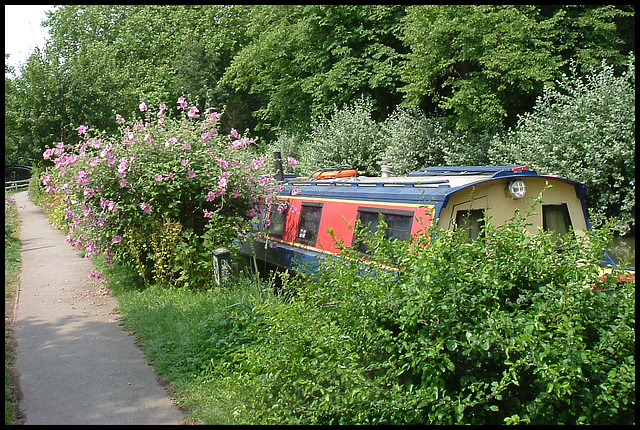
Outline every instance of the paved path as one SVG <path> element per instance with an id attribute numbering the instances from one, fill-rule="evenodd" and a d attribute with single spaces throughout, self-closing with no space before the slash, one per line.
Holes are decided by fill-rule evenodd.
<path id="1" fill-rule="evenodd" d="M 166 390 L 161 386 L 153 369 L 135 343 L 135 337 L 124 331 L 113 311 L 117 304 L 115 297 L 103 294 L 96 280 L 89 279 L 88 274 L 93 267 L 90 260 L 81 258 L 73 246 L 65 242 L 65 234 L 49 225 L 42 210 L 33 204 L 25 191 L 15 195 L 21 220 L 22 268 L 15 324 L 15 332 L 18 344 L 15 366 L 20 375 L 19 383 L 22 394 L 19 406 L 26 418 L 25 424 L 180 424 L 185 415 L 171 401 Z"/>

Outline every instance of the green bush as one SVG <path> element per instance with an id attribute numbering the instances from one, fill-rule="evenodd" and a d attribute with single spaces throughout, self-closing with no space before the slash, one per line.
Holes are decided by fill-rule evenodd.
<path id="1" fill-rule="evenodd" d="M 342 165 L 347 165 L 357 169 L 363 175 L 379 175 L 379 159 L 384 149 L 384 142 L 381 128 L 372 117 L 372 101 L 362 98 L 341 108 L 335 107 L 333 114 L 330 118 L 320 117 L 314 118 L 311 125 L 311 131 L 302 138 L 282 134 L 277 142 L 271 145 L 273 150 L 282 151 L 283 157 L 292 156 L 300 162 L 299 168 L 301 172 L 308 175 L 321 168 Z"/>
<path id="2" fill-rule="evenodd" d="M 380 233 L 367 238 L 376 264 L 362 264 L 354 250 L 346 249 L 342 258 L 325 262 L 328 267 L 307 283 L 286 285 L 297 292 L 290 301 L 273 299 L 256 306 L 248 337 L 256 339 L 234 352 L 233 359 L 217 366 L 208 384 L 211 392 L 225 393 L 225 408 L 233 408 L 232 423 L 273 424 L 410 424 L 492 424 L 515 423 L 546 424 L 614 424 L 635 421 L 635 281 L 618 286 L 611 280 L 599 290 L 593 288 L 599 277 L 601 249 L 610 235 L 608 228 L 589 235 L 588 239 L 567 236 L 558 253 L 558 243 L 547 233 L 532 235 L 523 232 L 523 220 L 517 216 L 509 225 L 495 227 L 488 223 L 483 236 L 472 244 L 462 235 L 436 230 L 418 239 L 407 249 L 406 243 L 385 241 Z M 426 247 L 433 234 L 438 238 Z M 238 393 L 231 401 L 229 393 Z"/>
<path id="3" fill-rule="evenodd" d="M 424 167 L 443 165 L 483 165 L 488 163 L 487 150 L 493 130 L 482 131 L 462 130 L 454 129 L 447 125 L 446 120 L 435 118 L 427 118 L 419 109 L 399 109 L 390 116 L 383 125 L 385 148 L 381 163 L 393 166 L 395 175 L 403 175 Z"/>

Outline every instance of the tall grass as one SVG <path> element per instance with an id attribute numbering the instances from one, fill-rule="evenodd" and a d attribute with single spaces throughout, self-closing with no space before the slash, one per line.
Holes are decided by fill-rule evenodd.
<path id="1" fill-rule="evenodd" d="M 16 296 L 21 266 L 20 222 L 18 216 L 17 205 L 13 197 L 16 191 L 5 191 L 5 302 L 5 425 L 16 424 L 17 413 L 16 408 L 16 399 L 14 393 L 16 382 L 11 371 L 14 362 L 15 344 L 13 337 L 13 328 L 9 321 L 13 320 L 13 306 Z"/>

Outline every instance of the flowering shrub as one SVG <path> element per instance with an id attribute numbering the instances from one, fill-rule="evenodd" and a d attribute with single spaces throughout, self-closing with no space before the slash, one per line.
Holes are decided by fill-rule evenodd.
<path id="1" fill-rule="evenodd" d="M 76 129 L 86 139 L 71 149 L 62 142 L 44 152 L 44 158 L 53 160 L 55 166 L 43 172 L 42 181 L 47 193 L 61 194 L 65 217 L 69 227 L 68 242 L 86 250 L 88 256 L 102 254 L 108 262 L 115 257 L 134 264 L 145 283 L 160 277 L 164 281 L 172 280 L 171 272 L 177 274 L 184 286 L 207 283 L 211 260 L 208 250 L 219 246 L 230 246 L 233 239 L 246 230 L 251 219 L 270 202 L 269 192 L 275 190 L 273 177 L 267 175 L 265 157 L 256 156 L 255 141 L 232 130 L 228 136 L 220 135 L 216 127 L 220 114 L 209 109 L 202 113 L 181 96 L 176 107 L 186 114 L 177 120 L 165 118 L 166 105 L 162 104 L 154 114 L 143 101 L 139 107 L 145 119 L 134 119 L 132 125 L 119 115 L 115 118 L 121 125 L 121 137 L 102 136 L 83 125 Z"/>

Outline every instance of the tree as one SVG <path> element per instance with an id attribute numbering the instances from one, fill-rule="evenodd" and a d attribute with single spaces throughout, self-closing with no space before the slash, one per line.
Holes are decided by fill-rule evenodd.
<path id="1" fill-rule="evenodd" d="M 260 97 L 263 103 L 254 113 L 264 128 L 282 129 L 308 126 L 311 118 L 332 113 L 334 106 L 341 106 L 363 95 L 369 95 L 376 103 L 376 118 L 384 118 L 400 100 L 396 90 L 399 80 L 397 64 L 401 61 L 404 48 L 399 37 L 400 20 L 405 10 L 399 6 L 377 5 L 372 6 L 350 5 L 345 6 L 313 5 L 296 6 L 268 5 L 253 8 L 248 31 L 255 39 L 242 49 L 225 72 L 222 83 L 237 91 L 245 91 Z"/>
<path id="2" fill-rule="evenodd" d="M 16 161 L 29 164 L 33 160 L 40 160 L 45 147 L 63 139 L 66 126 L 65 119 L 64 102 L 60 96 L 60 85 L 61 78 L 56 69 L 45 60 L 43 52 L 38 47 L 21 68 L 21 72 L 19 76 L 9 82 L 5 81 L 5 137 L 8 141 L 9 153 L 5 152 L 5 162 L 8 162 L 7 156 L 13 157 L 11 161 Z"/>
<path id="3" fill-rule="evenodd" d="M 454 120 L 459 128 L 484 127 L 504 123 L 509 126 L 514 124 L 518 115 L 530 109 L 546 84 L 552 83 L 562 71 L 566 71 L 570 58 L 579 58 L 585 73 L 604 57 L 616 65 L 621 65 L 628 46 L 621 38 L 618 29 L 624 20 L 633 16 L 633 7 L 621 6 L 545 6 L 519 5 L 426 5 L 408 7 L 404 39 L 411 49 L 401 77 L 407 84 L 402 89 L 406 94 L 404 105 L 423 106 L 426 110 L 441 109 Z"/>

